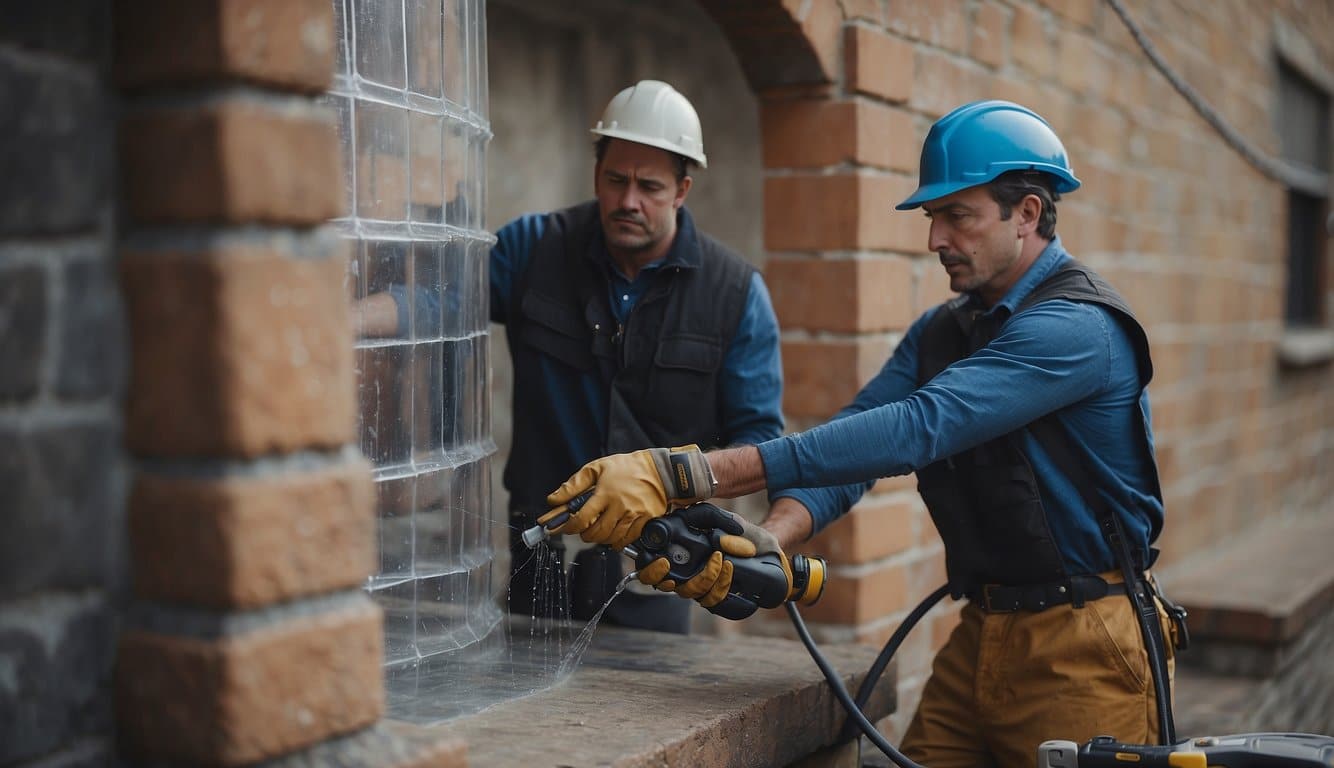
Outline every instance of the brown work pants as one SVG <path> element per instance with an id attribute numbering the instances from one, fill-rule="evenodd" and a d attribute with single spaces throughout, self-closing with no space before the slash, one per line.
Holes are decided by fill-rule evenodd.
<path id="1" fill-rule="evenodd" d="M 1033 768 L 1039 743 L 1059 738 L 1082 744 L 1096 735 L 1111 735 L 1124 742 L 1149 744 L 1158 742 L 1158 721 L 1152 675 L 1133 606 L 1120 590 L 1077 609 L 1065 604 L 1040 612 L 986 613 L 971 602 L 963 608 L 960 621 L 936 657 L 916 713 L 903 739 L 902 752 L 926 768 Z M 1159 605 L 1160 622 L 1168 652 L 1168 675 L 1175 674 L 1170 621 Z"/>

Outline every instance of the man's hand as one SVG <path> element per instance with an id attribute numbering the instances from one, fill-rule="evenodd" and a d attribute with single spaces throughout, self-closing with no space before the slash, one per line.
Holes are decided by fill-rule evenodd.
<path id="1" fill-rule="evenodd" d="M 724 600 L 730 592 L 733 573 L 732 563 L 722 558 L 724 554 L 737 558 L 747 558 L 769 553 L 777 555 L 786 576 L 790 599 L 793 579 L 790 563 L 774 535 L 764 528 L 750 523 L 738 516 L 732 516 L 740 528 L 739 535 L 724 534 L 720 539 L 719 551 L 715 551 L 706 567 L 690 579 L 672 589 L 679 596 L 694 599 L 705 608 L 712 608 Z M 640 580 L 649 583 L 641 570 Z M 661 584 L 653 584 L 660 589 L 665 589 Z M 666 568 L 662 568 L 662 575 L 666 575 Z M 656 561 L 649 566 L 658 565 Z"/>
<path id="2" fill-rule="evenodd" d="M 711 504 L 694 504 L 675 512 L 692 528 L 705 531 L 717 530 L 722 532 L 720 547 L 737 546 L 728 540 L 739 539 L 744 530 L 742 522 L 735 514 Z M 676 592 L 678 586 L 675 580 L 669 577 L 670 563 L 666 557 L 659 557 L 637 571 L 637 577 L 640 582 L 664 592 Z M 726 570 L 726 584 L 730 585 L 732 569 L 732 564 L 723 560 L 721 551 L 714 551 L 701 571 L 685 583 L 695 582 L 697 586 L 707 583 L 711 587 Z M 711 605 L 720 601 L 727 595 L 725 590 Z"/>
<path id="3" fill-rule="evenodd" d="M 664 515 L 670 506 L 681 506 L 709 498 L 713 493 L 715 485 L 707 460 L 696 445 L 670 449 L 656 448 L 609 456 L 589 462 L 546 499 L 553 509 L 537 519 L 542 525 L 564 512 L 569 501 L 590 488 L 596 488 L 592 497 L 562 525 L 551 532 L 559 534 L 579 533 L 585 542 L 609 545 L 618 550 L 635 541 L 648 520 Z"/>

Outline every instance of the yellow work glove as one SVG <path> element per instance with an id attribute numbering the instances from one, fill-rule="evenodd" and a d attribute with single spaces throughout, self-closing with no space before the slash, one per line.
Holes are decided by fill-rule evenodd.
<path id="1" fill-rule="evenodd" d="M 748 522 L 736 515 L 742 531 L 740 535 L 723 534 L 720 538 L 719 551 L 714 553 L 708 566 L 674 590 L 680 596 L 696 600 L 704 608 L 712 608 L 724 600 L 730 592 L 733 572 L 732 564 L 721 557 L 724 553 L 733 557 L 749 558 L 768 553 L 775 553 L 787 578 L 789 600 L 792 593 L 793 578 L 790 563 L 774 535 L 766 529 Z"/>
<path id="2" fill-rule="evenodd" d="M 730 512 L 711 504 L 697 503 L 674 512 L 691 527 L 700 531 L 723 530 L 723 539 L 740 538 L 732 534 L 741 534 L 744 530 L 740 519 Z M 637 577 L 640 582 L 664 592 L 676 592 L 678 583 L 670 576 L 670 563 L 666 557 L 659 557 L 637 571 Z M 711 585 L 718 580 L 724 568 L 727 573 L 726 583 L 730 584 L 732 569 L 731 563 L 723 561 L 721 551 L 714 551 L 703 569 L 687 582 Z"/>
<path id="3" fill-rule="evenodd" d="M 618 550 L 635 541 L 648 521 L 665 514 L 670 506 L 681 506 L 708 498 L 712 495 L 715 485 L 707 460 L 697 446 L 691 445 L 672 449 L 656 448 L 605 457 L 587 463 L 546 499 L 553 509 L 537 519 L 543 525 L 566 511 L 567 502 L 593 487 L 595 491 L 588 501 L 563 524 L 551 531 L 555 534 L 579 533 L 585 542 L 607 545 Z"/>

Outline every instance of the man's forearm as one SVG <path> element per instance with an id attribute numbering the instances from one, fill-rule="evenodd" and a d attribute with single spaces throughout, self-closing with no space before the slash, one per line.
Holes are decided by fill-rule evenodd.
<path id="1" fill-rule="evenodd" d="M 813 532 L 813 521 L 811 513 L 802 503 L 791 497 L 784 497 L 775 501 L 761 525 L 775 535 L 784 550 L 789 551 L 809 539 Z"/>
<path id="2" fill-rule="evenodd" d="M 709 452 L 705 455 L 717 485 L 714 495 L 718 497 L 733 498 L 764 489 L 766 485 L 763 462 L 757 447 L 750 445 Z"/>
<path id="3" fill-rule="evenodd" d="M 397 303 L 392 294 L 386 291 L 369 295 L 354 303 L 352 315 L 358 338 L 381 338 L 395 336 L 403 331 L 399 327 L 399 312 Z"/>

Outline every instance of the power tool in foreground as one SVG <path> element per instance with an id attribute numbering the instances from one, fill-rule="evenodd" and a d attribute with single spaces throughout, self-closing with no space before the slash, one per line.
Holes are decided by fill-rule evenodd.
<path id="1" fill-rule="evenodd" d="M 759 608 L 786 607 L 798 635 L 850 717 L 842 738 L 854 738 L 858 729 L 897 765 L 903 768 L 924 768 L 900 753 L 875 728 L 862 711 L 886 666 L 910 630 L 950 590 L 944 585 L 923 600 L 903 621 L 865 675 L 855 699 L 815 644 L 795 603 L 812 604 L 821 596 L 825 582 L 826 562 L 818 556 L 796 555 L 791 558 L 792 582 L 790 586 L 776 554 L 767 553 L 751 558 L 736 558 L 723 554 L 733 564 L 732 588 L 725 599 L 709 611 L 732 620 L 747 618 Z M 1080 746 L 1073 741 L 1049 740 L 1038 746 L 1037 768 L 1316 768 L 1334 768 L 1334 736 L 1294 733 L 1251 733 L 1177 740 L 1169 729 L 1168 746 L 1121 743 L 1109 736 L 1099 736 Z M 669 577 L 680 584 L 697 574 L 719 547 L 723 532 L 713 523 L 733 513 L 703 502 L 649 521 L 634 544 L 622 550 L 640 569 L 664 556 L 670 563 Z M 524 531 L 523 540 L 530 549 L 539 545 L 592 495 L 591 489 L 570 502 L 566 514 Z"/>
<path id="2" fill-rule="evenodd" d="M 826 563 L 821 557 L 798 554 L 789 560 L 792 575 L 791 586 L 776 553 L 762 553 L 748 558 L 723 555 L 724 559 L 732 563 L 733 573 L 729 593 L 722 601 L 707 610 L 726 619 L 737 620 L 747 618 L 760 608 L 776 608 L 790 601 L 808 605 L 815 603 L 823 593 Z M 707 521 L 718 521 L 721 516 L 731 517 L 733 513 L 701 501 L 684 510 L 675 511 L 649 521 L 634 544 L 624 548 L 623 553 L 634 560 L 636 568 L 642 568 L 661 558 L 666 558 L 670 565 L 667 577 L 679 584 L 686 582 L 704 568 L 713 553 L 720 550 L 720 539 L 726 533 Z M 523 532 L 523 540 L 530 549 L 543 541 L 587 501 L 593 491 L 587 491 L 571 501 L 565 513 L 552 520 L 545 526 L 535 526 Z"/>

